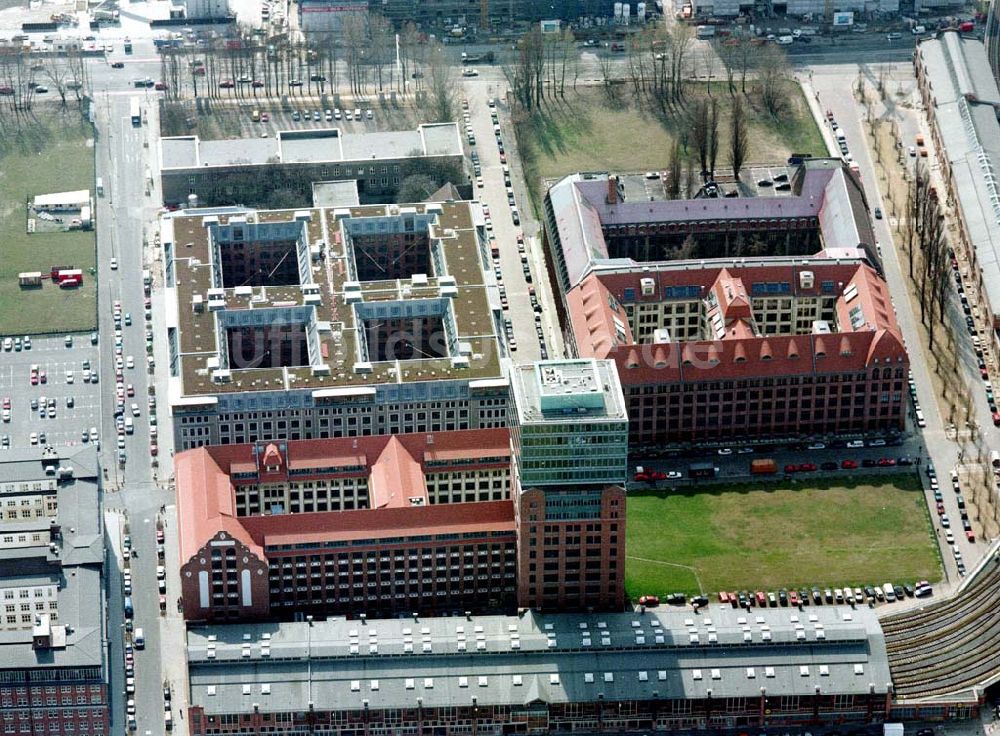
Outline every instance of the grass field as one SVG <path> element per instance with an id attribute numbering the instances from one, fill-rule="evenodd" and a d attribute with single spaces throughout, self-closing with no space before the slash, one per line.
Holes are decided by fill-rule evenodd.
<path id="1" fill-rule="evenodd" d="M 576 93 L 569 92 L 565 101 L 549 104 L 538 114 L 521 124 L 519 141 L 527 175 L 537 180 L 555 178 L 579 171 L 606 171 L 633 172 L 666 168 L 676 129 L 688 123 L 680 116 L 664 120 L 636 105 L 628 93 L 622 90 L 616 103 L 610 103 L 602 89 L 586 88 Z M 749 97 L 751 125 L 748 163 L 783 163 L 791 152 L 812 152 L 816 155 L 824 155 L 826 150 L 822 137 L 798 85 L 789 83 L 790 113 L 779 121 L 753 108 L 754 100 Z M 717 170 L 725 174 L 728 159 L 729 97 L 725 84 L 713 83 L 712 89 L 720 111 L 720 151 Z M 705 94 L 706 85 L 691 83 L 691 100 Z"/>
<path id="2" fill-rule="evenodd" d="M 92 330 L 96 322 L 96 281 L 89 271 L 96 264 L 96 237 L 94 231 L 84 231 L 26 234 L 26 198 L 48 192 L 94 189 L 94 156 L 92 128 L 82 120 L 77 112 L 46 110 L 39 118 L 23 123 L 18 132 L 6 131 L 0 144 L 0 334 L 11 335 Z M 23 290 L 18 286 L 18 273 L 28 271 L 48 273 L 52 265 L 72 265 L 85 271 L 84 285 L 78 289 L 62 290 L 45 280 L 41 289 Z"/>
<path id="3" fill-rule="evenodd" d="M 626 588 L 629 595 L 748 589 L 775 589 L 783 587 L 863 585 L 890 580 L 901 584 L 921 579 L 939 580 L 940 561 L 932 536 L 929 515 L 917 478 L 901 475 L 893 479 L 856 478 L 851 486 L 819 481 L 812 488 L 779 481 L 770 486 L 754 485 L 730 486 L 688 494 L 655 492 L 628 494 Z"/>

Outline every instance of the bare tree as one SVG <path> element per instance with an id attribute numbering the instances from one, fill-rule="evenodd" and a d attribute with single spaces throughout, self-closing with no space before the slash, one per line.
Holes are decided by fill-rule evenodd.
<path id="1" fill-rule="evenodd" d="M 671 93 L 672 100 L 676 103 L 682 102 L 684 98 L 684 66 L 689 52 L 694 41 L 694 32 L 690 26 L 683 24 L 677 24 L 672 26 L 669 32 L 670 39 L 669 46 L 670 63 L 671 67 L 670 78 L 672 88 Z"/>
<path id="2" fill-rule="evenodd" d="M 922 198 L 922 193 L 928 185 L 928 173 L 918 158 L 916 162 L 913 176 L 909 183 L 903 223 L 904 227 L 904 239 L 909 267 L 909 279 L 914 280 L 914 252 L 919 230 L 919 219 L 922 213 L 922 209 L 918 204 Z"/>
<path id="3" fill-rule="evenodd" d="M 700 174 L 703 181 L 709 174 L 709 158 L 711 127 L 711 112 L 709 102 L 704 99 L 697 100 L 691 109 L 688 127 L 690 131 L 691 139 L 696 152 L 700 166 Z"/>
<path id="4" fill-rule="evenodd" d="M 391 70 L 394 46 L 394 30 L 392 24 L 383 15 L 376 13 L 369 13 L 368 18 L 369 50 L 375 74 L 378 91 L 382 91 L 384 87 L 383 73 L 385 65 L 389 64 Z"/>
<path id="5" fill-rule="evenodd" d="M 353 13 L 347 15 L 343 20 L 341 30 L 341 38 L 344 51 L 344 57 L 348 73 L 350 91 L 355 94 L 363 94 L 363 80 L 362 65 L 365 46 L 367 42 L 364 18 L 358 14 Z"/>
<path id="6" fill-rule="evenodd" d="M 454 68 L 445 57 L 443 49 L 439 44 L 431 50 L 429 58 L 430 90 L 434 122 L 446 122 L 454 119 L 454 111 L 457 89 Z"/>
<path id="7" fill-rule="evenodd" d="M 786 54 L 775 45 L 759 47 L 757 70 L 757 79 L 760 91 L 760 98 L 766 111 L 774 118 L 780 117 L 787 111 L 789 98 L 788 94 L 789 66 Z"/>
<path id="8" fill-rule="evenodd" d="M 576 49 L 576 40 L 571 28 L 565 28 L 560 37 L 560 57 L 558 83 L 559 95 L 565 98 L 565 91 L 567 76 L 572 73 L 574 81 L 574 85 L 579 72 L 579 55 Z"/>
<path id="9" fill-rule="evenodd" d="M 679 197 L 681 188 L 681 168 L 682 164 L 681 159 L 680 143 L 675 139 L 669 156 L 666 188 L 666 192 L 668 199 L 676 199 Z"/>
<path id="10" fill-rule="evenodd" d="M 416 70 L 417 57 L 416 52 L 421 45 L 419 41 L 419 32 L 416 26 L 412 21 L 408 21 L 402 28 L 399 39 L 401 74 L 400 86 L 402 91 L 406 92 L 409 80 Z"/>
<path id="11" fill-rule="evenodd" d="M 753 69 L 756 56 L 757 47 L 753 44 L 752 40 L 746 39 L 742 39 L 734 52 L 735 60 L 740 73 L 740 87 L 743 94 L 747 94 L 747 82 L 749 74 Z"/>
<path id="12" fill-rule="evenodd" d="M 921 258 L 922 267 L 919 273 L 918 290 L 921 321 L 927 328 L 929 341 L 933 349 L 935 341 L 935 325 L 941 318 L 934 319 L 935 305 L 943 318 L 946 294 L 941 292 L 948 280 L 948 271 L 950 267 L 947 256 L 947 247 L 944 235 L 943 217 L 935 190 L 929 186 L 922 186 L 915 193 L 913 200 L 916 238 Z"/>
<path id="13" fill-rule="evenodd" d="M 733 96 L 730 120 L 729 157 L 734 177 L 738 180 L 743 166 L 747 158 L 749 147 L 749 134 L 744 103 L 740 96 Z"/>
<path id="14" fill-rule="evenodd" d="M 695 192 L 694 161 L 692 156 L 686 156 L 685 167 L 685 179 L 684 186 L 686 198 L 691 200 L 694 196 Z"/>
<path id="15" fill-rule="evenodd" d="M 930 321 L 944 324 L 944 316 L 947 303 L 950 264 L 948 256 L 947 242 L 944 231 L 944 219 L 935 190 L 931 189 L 928 196 L 926 220 L 924 227 L 924 259 L 927 265 L 925 269 L 930 286 L 928 297 L 930 301 L 929 311 L 937 310 L 936 319 L 932 317 Z M 934 343 L 933 330 L 929 328 L 929 340 L 933 349 Z"/>
<path id="16" fill-rule="evenodd" d="M 516 103 L 526 111 L 530 111 L 541 105 L 544 85 L 545 59 L 545 48 L 540 30 L 536 28 L 519 39 L 509 58 L 502 67 L 511 89 L 511 93 Z"/>
<path id="17" fill-rule="evenodd" d="M 30 64 L 24 54 L 18 54 L 8 57 L 3 57 L 7 63 L 6 72 L 6 85 L 12 88 L 13 92 L 10 96 L 12 110 L 17 114 L 30 111 L 34 97 L 36 70 L 34 66 Z"/>
<path id="18" fill-rule="evenodd" d="M 62 107 L 66 107 L 67 103 L 66 95 L 67 93 L 67 84 L 70 80 L 68 67 L 58 55 L 54 54 L 48 54 L 43 56 L 42 67 L 42 72 L 44 76 L 55 89 L 60 98 Z"/>
<path id="19" fill-rule="evenodd" d="M 606 55 L 602 55 L 598 57 L 598 63 L 605 92 L 609 100 L 614 100 L 616 93 L 615 88 L 616 70 L 617 66 L 612 58 Z"/>
<path id="20" fill-rule="evenodd" d="M 719 150 L 719 132 L 718 109 L 717 100 L 713 98 L 710 103 L 709 107 L 708 136 L 708 179 L 713 181 Z"/>
<path id="21" fill-rule="evenodd" d="M 698 249 L 698 244 L 693 234 L 688 234 L 680 246 L 672 250 L 669 254 L 668 260 L 686 260 L 695 257 Z"/>
<path id="22" fill-rule="evenodd" d="M 167 88 L 165 95 L 168 99 L 177 99 L 180 95 L 180 90 L 181 78 L 180 71 L 182 63 L 182 57 L 187 56 L 180 49 L 173 48 L 169 49 L 161 49 L 161 81 L 165 83 Z"/>
<path id="23" fill-rule="evenodd" d="M 722 63 L 725 71 L 728 90 L 731 96 L 735 95 L 736 91 L 735 78 L 735 72 L 738 67 L 739 57 L 739 40 L 731 38 L 717 40 L 714 45 L 714 49 L 716 54 Z"/>
<path id="24" fill-rule="evenodd" d="M 83 94 L 91 89 L 90 66 L 78 47 L 68 50 L 66 57 L 66 62 L 68 67 L 70 80 L 73 82 L 72 87 L 77 103 L 81 102 Z"/>

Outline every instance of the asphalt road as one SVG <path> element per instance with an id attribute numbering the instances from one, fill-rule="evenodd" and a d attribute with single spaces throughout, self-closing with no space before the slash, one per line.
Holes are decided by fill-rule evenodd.
<path id="1" fill-rule="evenodd" d="M 510 172 L 515 199 L 521 220 L 520 225 L 514 225 L 505 187 L 498 144 L 487 101 L 497 92 L 490 84 L 467 81 L 461 87 L 468 102 L 470 121 L 477 143 L 473 148 L 479 156 L 484 186 L 473 194 L 489 208 L 496 243 L 500 252 L 499 264 L 502 278 L 498 281 L 505 290 L 509 307 L 502 315 L 511 320 L 517 348 L 512 354 L 516 362 L 539 360 L 543 343 L 550 358 L 561 354 L 561 340 L 553 320 L 554 309 L 545 309 L 543 322 L 544 342 L 539 339 L 536 330 L 535 314 L 530 301 L 528 289 L 532 287 L 544 306 L 552 304 L 547 279 L 542 278 L 544 264 L 540 259 L 540 241 L 532 235 L 537 231 L 537 225 L 532 219 L 515 139 L 503 100 L 497 102 L 502 138 Z M 517 245 L 518 232 L 526 235 L 525 251 L 532 280 L 528 285 Z"/>
<path id="2" fill-rule="evenodd" d="M 875 231 L 881 245 L 886 279 L 894 298 L 897 319 L 910 355 L 911 368 L 917 387 L 917 393 L 927 424 L 922 433 L 928 455 L 937 469 L 941 482 L 946 511 L 967 566 L 972 567 L 986 548 L 986 543 L 980 539 L 970 544 L 963 535 L 955 494 L 949 490 L 948 473 L 960 463 L 956 444 L 947 437 L 946 421 L 939 412 L 929 371 L 932 361 L 924 353 L 919 335 L 919 322 L 906 297 L 908 276 L 903 272 L 888 220 L 874 220 Z M 868 145 L 868 138 L 863 129 L 863 113 L 852 94 L 845 94 L 845 79 L 853 80 L 857 75 L 857 64 L 838 68 L 830 67 L 814 72 L 813 83 L 819 95 L 820 106 L 832 110 L 847 139 L 850 150 L 860 167 L 862 180 L 871 207 L 882 206 L 882 197 Z M 946 547 L 942 551 L 947 576 L 952 580 L 958 579 L 955 559 Z M 893 70 L 894 79 L 905 81 L 913 77 L 908 65 L 897 65 Z M 992 430 L 992 423 L 987 421 L 994 446 L 998 438 Z M 933 510 L 934 503 L 928 488 L 927 500 Z M 940 519 L 934 518 L 935 528 L 940 529 Z"/>
<path id="3" fill-rule="evenodd" d="M 651 457 L 638 454 L 630 457 L 630 472 L 635 472 L 638 465 L 647 470 L 658 470 L 666 472 L 679 472 L 683 477 L 677 481 L 660 481 L 658 487 L 683 487 L 690 484 L 687 471 L 691 463 L 709 463 L 718 468 L 718 480 L 736 482 L 751 479 L 750 464 L 755 459 L 767 458 L 775 460 L 780 476 L 786 466 L 812 463 L 819 466 L 828 461 L 838 464 L 838 471 L 817 471 L 788 473 L 790 477 L 801 479 L 834 475 L 851 475 L 884 472 L 899 472 L 900 465 L 893 468 L 866 468 L 862 466 L 864 460 L 873 460 L 906 458 L 914 462 L 910 467 L 916 472 L 927 461 L 927 454 L 919 433 L 901 437 L 901 444 L 858 448 L 846 448 L 843 441 L 824 443 L 824 448 L 792 445 L 758 446 L 747 449 L 734 444 L 720 450 L 708 449 L 670 457 Z M 839 468 L 842 461 L 848 459 L 856 461 L 860 467 L 846 473 Z M 629 488 L 648 488 L 650 484 L 643 482 L 631 482 Z"/>
<path id="4" fill-rule="evenodd" d="M 176 650 L 176 644 L 163 645 L 160 639 L 159 593 L 155 574 L 156 560 L 155 523 L 160 507 L 173 502 L 173 497 L 154 476 L 150 452 L 148 388 L 149 374 L 146 367 L 144 296 L 142 278 L 145 259 L 144 232 L 156 210 L 154 198 L 145 196 L 151 125 L 133 127 L 129 118 L 129 95 L 97 95 L 97 125 L 103 134 L 98 136 L 97 175 L 104 179 L 105 194 L 97 203 L 99 277 L 104 285 L 99 295 L 99 323 L 101 335 L 101 383 L 104 407 L 102 463 L 108 471 L 105 515 L 118 517 L 123 535 L 126 523 L 138 556 L 131 560 L 135 625 L 144 629 L 146 649 L 136 652 L 136 702 L 138 714 L 138 733 L 164 734 L 162 691 L 161 652 Z M 122 468 L 116 458 L 114 409 L 116 392 L 113 304 L 116 299 L 132 317 L 132 326 L 123 326 L 123 355 L 133 357 L 136 368 L 123 370 L 124 380 L 134 386 L 136 396 L 125 401 L 138 403 L 141 414 L 133 418 L 135 433 L 125 436 L 126 462 Z M 123 664 L 122 591 L 114 570 L 109 576 L 108 600 L 111 613 L 113 726 L 117 733 L 124 733 Z M 159 435 L 170 437 L 170 427 L 166 423 L 159 425 Z M 148 115 L 151 108 L 144 92 L 138 91 Z M 109 268 L 112 256 L 118 260 L 117 272 Z M 176 591 L 167 591 L 168 600 L 176 599 Z M 109 535 L 116 526 L 109 523 Z"/>
<path id="5" fill-rule="evenodd" d="M 104 58 L 95 60 L 91 66 L 94 91 L 123 91 L 131 89 L 133 80 L 148 77 L 155 80 L 161 78 L 161 64 L 152 39 L 165 35 L 166 31 L 150 29 L 148 18 L 161 12 L 150 3 L 138 2 L 129 4 L 119 26 L 105 26 L 95 33 L 101 42 L 113 44 L 113 51 Z M 915 39 L 908 34 L 896 41 L 888 41 L 883 33 L 872 32 L 845 34 L 834 39 L 815 37 L 810 44 L 798 43 L 785 47 L 794 66 L 841 64 L 847 61 L 861 61 L 868 64 L 897 62 L 911 59 Z M 601 57 L 610 56 L 614 59 L 615 76 L 626 75 L 627 61 L 624 55 L 601 48 L 581 48 L 574 74 L 582 81 L 602 79 Z M 692 78 L 724 78 L 724 69 L 709 41 L 695 41 L 689 55 L 690 67 L 687 72 Z M 459 65 L 462 52 L 475 54 L 491 51 L 500 56 L 508 47 L 500 44 L 450 44 L 445 47 L 446 56 Z M 505 81 L 500 64 L 477 64 L 470 65 L 480 73 L 476 80 L 497 83 Z M 259 17 L 259 0 L 241 0 L 238 9 L 252 19 Z M 20 33 L 19 26 L 9 25 L 13 21 L 21 22 L 13 16 L 3 16 L 0 20 L 0 34 Z M 347 85 L 347 70 L 340 63 L 337 80 L 344 89 Z M 134 52 L 130 56 L 124 53 L 122 41 L 126 36 L 133 41 Z M 392 77 L 394 70 L 386 69 L 386 88 L 391 89 L 399 82 Z M 85 30 L 67 29 L 60 32 L 65 35 L 86 34 Z M 112 69 L 109 64 L 116 61 L 124 62 L 125 69 Z M 27 34 L 40 41 L 45 34 Z M 412 89 L 415 80 L 407 80 Z"/>

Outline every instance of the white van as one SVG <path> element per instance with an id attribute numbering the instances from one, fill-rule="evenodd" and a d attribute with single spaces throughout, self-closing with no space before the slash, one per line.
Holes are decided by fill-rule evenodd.
<path id="1" fill-rule="evenodd" d="M 144 649 L 145 645 L 145 641 L 143 629 L 139 627 L 135 629 L 133 637 L 134 644 L 136 649 Z"/>
<path id="2" fill-rule="evenodd" d="M 126 434 L 133 434 L 134 430 L 134 425 L 133 421 L 131 417 L 124 417 L 124 426 Z"/>
<path id="3" fill-rule="evenodd" d="M 926 422 L 923 413 L 921 409 L 916 409 L 915 413 L 916 417 L 917 426 L 921 428 L 926 427 Z"/>
<path id="4" fill-rule="evenodd" d="M 885 583 L 882 587 L 883 592 L 887 602 L 894 602 L 896 599 L 895 593 L 893 587 L 890 583 Z"/>

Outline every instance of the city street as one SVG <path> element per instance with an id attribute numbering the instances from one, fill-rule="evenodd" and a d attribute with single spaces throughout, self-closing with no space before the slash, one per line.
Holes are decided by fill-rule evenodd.
<path id="1" fill-rule="evenodd" d="M 562 356 L 562 339 L 559 333 L 548 279 L 544 277 L 544 261 L 541 249 L 540 226 L 533 220 L 516 141 L 505 101 L 496 97 L 501 129 L 515 198 L 521 220 L 520 225 L 514 226 L 504 184 L 503 172 L 487 99 L 499 93 L 496 85 L 476 80 L 463 80 L 462 91 L 469 102 L 469 112 L 477 144 L 473 149 L 479 154 L 485 188 L 475 190 L 474 196 L 488 206 L 500 255 L 500 265 L 509 306 L 503 315 L 512 320 L 517 349 L 513 358 L 519 362 L 540 359 L 540 347 L 535 327 L 535 313 L 530 302 L 528 288 L 532 288 L 543 305 L 542 322 L 548 357 Z M 526 281 L 515 237 L 523 231 L 532 279 L 530 286 Z"/>
<path id="2" fill-rule="evenodd" d="M 888 220 L 874 220 L 876 234 L 881 245 L 886 280 L 894 297 L 897 318 L 910 355 L 911 368 L 917 387 L 917 393 L 927 425 L 922 434 L 929 458 L 934 464 L 945 487 L 949 486 L 948 474 L 959 462 L 957 446 L 947 435 L 947 422 L 940 414 L 929 372 L 930 356 L 925 354 L 919 334 L 919 323 L 907 297 L 906 278 Z M 845 94 L 845 80 L 854 80 L 858 72 L 858 65 L 813 67 L 812 84 L 819 96 L 818 101 L 820 109 L 830 109 L 846 136 L 849 147 L 861 170 L 861 176 L 871 208 L 881 205 L 881 193 L 870 153 L 868 138 L 863 128 L 863 113 L 852 94 Z M 982 539 L 970 544 L 962 534 L 955 533 L 957 544 L 968 564 L 975 564 L 988 546 Z M 981 426 L 988 426 L 987 438 L 992 446 L 1000 446 L 981 391 L 975 391 Z M 892 66 L 893 80 L 912 83 L 912 66 L 905 64 Z M 943 493 L 948 516 L 957 522 L 960 517 L 954 493 Z M 949 549 L 942 552 L 947 577 L 953 580 L 957 578 L 956 563 Z M 954 328 L 960 331 L 959 343 L 967 341 L 963 324 Z M 935 506 L 928 486 L 927 498 L 931 509 Z"/>
<path id="3" fill-rule="evenodd" d="M 740 482 L 762 478 L 752 476 L 750 470 L 751 462 L 756 459 L 773 459 L 778 469 L 777 478 L 784 474 L 784 466 L 811 463 L 817 466 L 817 471 L 789 473 L 789 477 L 806 483 L 810 478 L 838 475 L 844 476 L 909 472 L 917 472 L 927 460 L 919 433 L 899 439 L 899 444 L 886 443 L 880 446 L 868 446 L 860 448 L 846 448 L 844 442 L 794 445 L 790 444 L 742 448 L 737 444 L 721 449 L 694 450 L 688 453 L 678 452 L 672 457 L 646 457 L 639 455 L 629 457 L 633 474 L 640 465 L 647 472 L 651 470 L 680 473 L 682 478 L 658 482 L 655 486 L 667 488 L 677 487 L 681 489 L 711 482 L 689 480 L 688 469 L 690 464 L 710 464 L 717 468 L 717 482 Z M 843 460 L 854 460 L 859 466 L 855 469 L 845 473 L 840 467 Z M 631 481 L 628 489 L 641 489 L 651 487 L 649 483 Z M 876 463 L 883 458 L 895 461 L 891 467 L 880 467 Z M 836 463 L 838 470 L 823 471 L 822 463 Z M 863 467 L 866 460 L 876 462 L 874 467 Z M 911 465 L 897 463 L 900 458 L 911 461 Z"/>
<path id="4" fill-rule="evenodd" d="M 99 321 L 101 336 L 101 383 L 105 409 L 102 436 L 108 438 L 102 447 L 102 463 L 107 470 L 106 517 L 116 516 L 121 523 L 108 525 L 110 535 L 118 529 L 117 552 L 121 557 L 121 541 L 127 524 L 136 556 L 131 562 L 136 627 L 144 629 L 146 648 L 135 653 L 137 733 L 164 734 L 161 652 L 181 651 L 182 639 L 161 642 L 155 523 L 161 507 L 172 504 L 173 498 L 151 461 L 149 372 L 146 363 L 145 330 L 152 327 L 153 310 L 144 309 L 142 270 L 150 266 L 152 253 L 145 243 L 151 243 L 157 198 L 146 195 L 150 149 L 155 149 L 156 109 L 144 99 L 145 125 L 133 128 L 129 116 L 129 98 L 124 95 L 99 95 L 97 101 L 97 126 L 106 133 L 98 138 L 97 175 L 104 180 L 105 196 L 98 199 L 98 271 L 104 287 L 100 290 Z M 115 403 L 114 308 L 115 300 L 132 318 L 131 326 L 123 326 L 123 355 L 133 357 L 136 368 L 123 370 L 125 382 L 133 384 L 135 397 L 126 400 L 127 413 L 132 402 L 138 403 L 139 415 L 133 417 L 134 433 L 124 435 L 126 459 L 123 467 L 117 460 L 116 429 L 112 409 Z M 120 570 L 109 571 L 109 600 L 113 685 L 111 689 L 113 723 L 117 733 L 124 733 L 125 723 L 122 679 L 124 634 Z M 171 432 L 168 412 L 162 412 L 156 441 L 168 457 Z M 176 601 L 177 589 L 167 588 L 167 601 Z M 110 258 L 118 259 L 118 271 L 111 273 Z M 179 671 L 184 663 L 165 658 Z"/>

